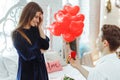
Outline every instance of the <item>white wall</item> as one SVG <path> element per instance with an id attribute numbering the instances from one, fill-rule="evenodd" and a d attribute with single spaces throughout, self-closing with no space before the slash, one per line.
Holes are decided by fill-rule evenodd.
<path id="1" fill-rule="evenodd" d="M 100 0 L 91 0 L 90 3 L 89 8 L 90 6 L 90 9 L 89 16 L 90 14 L 89 19 L 89 29 L 90 33 L 89 31 L 90 34 L 89 35 L 90 45 L 93 50 L 96 46 L 96 43 L 95 43 L 98 36 L 100 25 Z"/>
<path id="2" fill-rule="evenodd" d="M 107 0 L 101 0 L 101 21 L 100 19 L 101 23 L 101 27 L 103 23 L 104 25 L 105 23 L 108 24 L 114 24 L 120 26 L 120 8 L 117 8 L 115 5 L 115 0 L 111 0 L 112 8 L 111 12 L 109 13 L 107 13 L 106 6 Z"/>

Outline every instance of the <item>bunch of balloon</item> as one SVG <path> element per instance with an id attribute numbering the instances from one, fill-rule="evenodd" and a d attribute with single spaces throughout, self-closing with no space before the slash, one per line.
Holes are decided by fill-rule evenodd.
<path id="1" fill-rule="evenodd" d="M 62 50 L 63 54 L 63 57 L 66 62 L 67 63 L 68 63 L 67 59 L 70 57 L 68 56 L 72 54 L 71 53 L 70 43 L 76 41 L 76 37 L 78 39 L 77 37 L 80 37 L 83 31 L 84 25 L 84 21 L 85 17 L 84 15 L 80 13 L 80 7 L 76 5 L 77 6 L 67 5 L 68 4 L 64 5 L 63 9 L 58 10 L 54 15 L 54 19 L 55 21 L 51 23 L 49 28 L 48 28 L 52 35 L 57 36 L 62 36 L 63 40 L 63 52 Z M 76 47 L 78 46 L 76 45 L 75 45 Z M 76 52 L 78 51 L 76 50 L 75 50 Z"/>
<path id="2" fill-rule="evenodd" d="M 63 7 L 64 8 L 60 10 L 55 13 L 54 16 L 55 21 L 51 24 L 50 23 L 50 27 L 48 28 L 52 35 L 53 34 L 55 36 L 62 36 L 63 39 L 67 42 L 71 42 L 73 41 L 82 34 L 84 26 L 84 22 L 85 16 L 83 14 L 79 13 L 80 11 L 80 7 L 76 5 L 77 6 L 66 5 Z"/>

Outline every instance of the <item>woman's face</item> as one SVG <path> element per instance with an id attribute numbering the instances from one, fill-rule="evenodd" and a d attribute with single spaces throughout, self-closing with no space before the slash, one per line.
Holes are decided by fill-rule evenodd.
<path id="1" fill-rule="evenodd" d="M 30 22 L 30 25 L 33 26 L 40 26 L 38 25 L 42 22 L 41 21 L 43 14 L 40 12 L 36 12 L 35 16 L 33 18 Z"/>

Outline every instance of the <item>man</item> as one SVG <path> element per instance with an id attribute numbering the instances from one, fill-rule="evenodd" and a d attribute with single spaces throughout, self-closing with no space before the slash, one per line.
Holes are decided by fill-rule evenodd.
<path id="1" fill-rule="evenodd" d="M 116 51 L 116 53 L 119 59 L 120 59 L 120 46 Z"/>
<path id="2" fill-rule="evenodd" d="M 88 72 L 85 68 L 84 69 L 81 65 L 79 60 L 78 59 L 76 60 L 70 59 L 70 64 L 81 72 L 81 75 L 82 73 L 84 77 L 88 80 L 120 80 L 120 58 L 119 60 L 116 54 L 117 47 L 118 49 L 120 45 L 120 28 L 115 25 L 104 24 L 102 28 L 97 41 L 97 47 L 100 53 L 101 53 L 101 57 L 100 58 L 97 62 L 96 66 L 93 68 L 94 69 Z"/>

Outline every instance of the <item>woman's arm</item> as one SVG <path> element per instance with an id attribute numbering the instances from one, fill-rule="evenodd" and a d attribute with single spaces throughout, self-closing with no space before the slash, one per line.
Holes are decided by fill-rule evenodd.
<path id="1" fill-rule="evenodd" d="M 37 49 L 35 48 L 30 47 L 31 44 L 30 44 L 23 38 L 19 32 L 15 31 L 13 34 L 12 39 L 13 37 L 13 44 L 17 51 L 20 57 L 21 57 L 26 61 L 32 60 L 36 58 L 38 56 L 36 55 L 40 53 L 37 52 Z M 29 46 L 28 47 L 28 45 L 29 45 Z"/>
<path id="2" fill-rule="evenodd" d="M 43 20 L 43 14 L 40 15 L 41 19 L 39 20 L 41 20 L 40 24 L 38 26 L 39 31 L 40 35 L 41 38 L 46 39 L 46 37 L 42 28 Z"/>
<path id="3" fill-rule="evenodd" d="M 40 41 L 37 43 L 41 44 L 41 45 L 40 49 L 47 50 L 49 47 L 49 39 L 45 34 L 42 28 L 43 20 L 43 15 L 41 13 L 41 22 L 38 27 L 39 31 Z"/>

